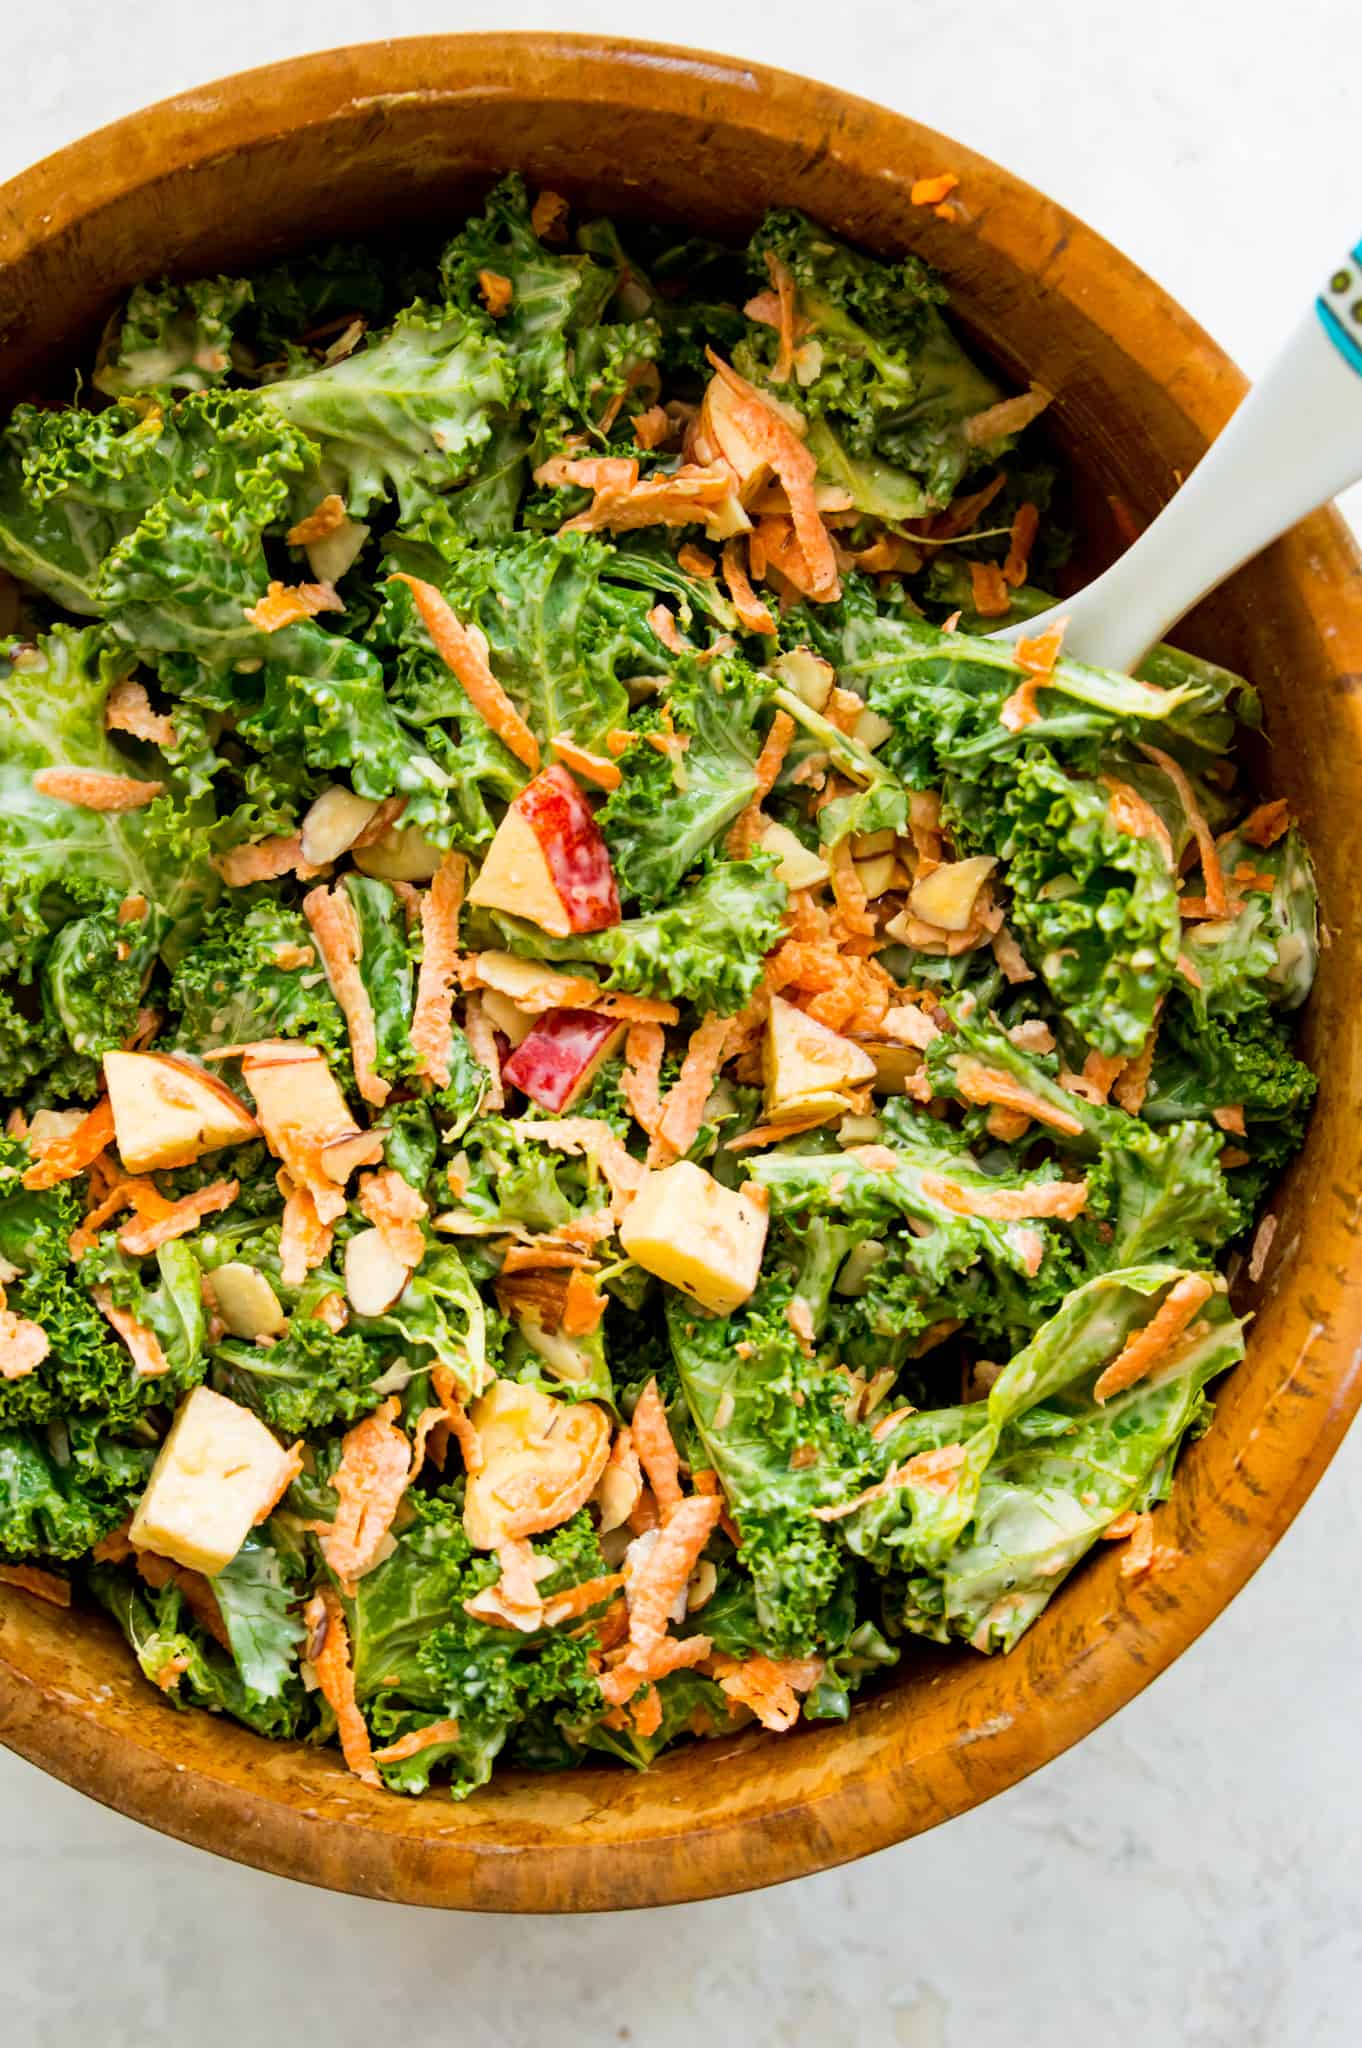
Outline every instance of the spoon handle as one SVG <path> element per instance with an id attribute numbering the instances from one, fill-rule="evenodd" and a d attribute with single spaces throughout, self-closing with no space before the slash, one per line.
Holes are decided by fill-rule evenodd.
<path id="1" fill-rule="evenodd" d="M 1066 616 L 1065 652 L 1081 661 L 1123 672 L 1133 668 L 1156 641 L 1206 594 L 1302 517 L 1362 477 L 1362 247 L 1362 242 L 1336 267 L 1312 308 L 1174 497 L 1116 564 L 1074 597 L 1024 625 L 1005 628 L 995 637 L 1012 641 Z"/>

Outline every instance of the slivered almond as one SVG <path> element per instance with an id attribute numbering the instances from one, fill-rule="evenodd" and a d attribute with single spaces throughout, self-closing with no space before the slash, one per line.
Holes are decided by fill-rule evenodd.
<path id="1" fill-rule="evenodd" d="M 375 1226 L 358 1233 L 347 1242 L 344 1259 L 344 1271 L 347 1296 L 356 1314 L 366 1317 L 382 1316 L 397 1301 L 407 1285 L 411 1269 L 395 1256 L 383 1232 Z"/>
<path id="2" fill-rule="evenodd" d="M 319 1157 L 321 1169 L 328 1179 L 342 1186 L 358 1167 L 381 1164 L 384 1148 L 384 1133 L 378 1130 L 362 1131 L 357 1129 L 352 1133 L 333 1138 L 321 1147 Z"/>

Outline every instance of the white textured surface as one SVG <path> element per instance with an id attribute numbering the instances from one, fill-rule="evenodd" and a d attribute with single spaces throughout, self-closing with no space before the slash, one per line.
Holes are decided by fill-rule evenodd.
<path id="1" fill-rule="evenodd" d="M 1032 1781 L 941 1832 L 850 1869 L 748 1899 L 582 1923 L 442 1918 L 324 1896 L 218 1862 L 134 1828 L 0 1753 L 0 1963 L 6 2048 L 268 2048 L 323 2032 L 334 2048 L 422 2038 L 472 2048 L 570 2048 L 607 2043 L 886 2048 L 1013 2048 L 1086 2039 L 1102 2048 L 1348 2048 L 1362 2036 L 1360 1661 L 1353 1612 L 1362 1534 L 1362 1437 L 1353 1438 L 1272 1560 L 1209 1635 L 1118 1719 Z M 325 10 L 266 0 L 201 9 L 161 0 L 121 9 L 51 0 L 6 25 L 8 91 L 0 176 L 148 100 L 241 67 L 329 43 L 457 27 L 555 27 L 650 33 L 773 60 L 896 105 L 1011 165 L 1099 227 L 1188 305 L 1251 372 L 1261 367 L 1322 274 L 1362 230 L 1355 87 L 1362 44 L 1354 0 L 1301 0 L 1287 13 L 1253 0 L 1046 0 L 1042 5 L 747 7 L 696 0 L 678 14 L 617 4 L 463 6 L 335 1 Z"/>

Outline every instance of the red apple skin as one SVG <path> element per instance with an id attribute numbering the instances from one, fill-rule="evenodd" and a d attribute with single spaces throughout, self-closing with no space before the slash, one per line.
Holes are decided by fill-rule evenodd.
<path id="1" fill-rule="evenodd" d="M 626 1028 L 619 1020 L 582 1010 L 561 1008 L 547 1011 L 502 1066 L 503 1080 L 521 1091 L 539 1106 L 556 1114 L 570 1108 L 587 1089 L 602 1063 L 618 1045 Z"/>
<path id="2" fill-rule="evenodd" d="M 608 851 L 582 790 L 566 768 L 557 763 L 537 776 L 516 798 L 514 805 L 531 827 L 547 861 L 551 877 L 572 932 L 586 933 L 603 929 L 621 922 L 620 903 Z"/>

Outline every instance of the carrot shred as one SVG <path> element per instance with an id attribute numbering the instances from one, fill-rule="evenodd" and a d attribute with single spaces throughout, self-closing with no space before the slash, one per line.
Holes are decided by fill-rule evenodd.
<path id="1" fill-rule="evenodd" d="M 285 537 L 288 545 L 305 547 L 334 533 L 345 523 L 347 516 L 345 502 L 338 493 L 328 493 L 312 511 L 288 530 Z"/>
<path id="2" fill-rule="evenodd" d="M 710 1670 L 727 1697 L 750 1709 L 762 1726 L 772 1732 L 785 1732 L 797 1722 L 800 1709 L 799 1694 L 809 1692 L 820 1682 L 826 1665 L 821 1657 L 777 1660 L 758 1654 L 741 1659 L 726 1657 L 714 1659 Z"/>
<path id="3" fill-rule="evenodd" d="M 628 1585 L 629 1635 L 624 1660 L 601 1680 L 601 1691 L 610 1704 L 621 1704 L 654 1675 L 663 1659 L 686 1655 L 709 1654 L 709 1638 L 668 1639 L 667 1628 L 672 1608 L 686 1584 L 722 1512 L 722 1501 L 716 1496 L 694 1495 L 679 1501 L 661 1529 L 651 1550 L 634 1573 Z"/>
<path id="4" fill-rule="evenodd" d="M 260 631 L 270 634 L 324 612 L 345 610 L 344 604 L 333 585 L 323 582 L 305 583 L 289 586 L 271 579 L 266 595 L 251 606 L 243 608 L 245 618 Z"/>
<path id="5" fill-rule="evenodd" d="M 740 858 L 750 851 L 760 831 L 763 820 L 762 805 L 776 782 L 795 732 L 794 720 L 788 712 L 777 710 L 758 756 L 754 771 L 756 785 L 752 798 L 730 829 L 725 847 L 731 857 Z"/>
<path id="6" fill-rule="evenodd" d="M 551 750 L 565 766 L 600 788 L 608 791 L 620 787 L 622 773 L 616 761 L 591 752 L 575 743 L 569 735 L 554 736 L 550 743 Z"/>
<path id="7" fill-rule="evenodd" d="M 1004 617 L 1011 610 L 1011 598 L 1001 568 L 994 562 L 971 561 L 969 565 L 973 610 L 982 617 Z"/>
<path id="8" fill-rule="evenodd" d="M 1130 1334 L 1117 1355 L 1099 1376 L 1093 1388 L 1093 1399 L 1100 1404 L 1142 1379 L 1168 1352 L 1215 1290 L 1213 1281 L 1205 1274 L 1186 1274 L 1175 1283 L 1148 1324 Z"/>
<path id="9" fill-rule="evenodd" d="M 239 1182 L 235 1179 L 216 1182 L 164 1206 L 165 1214 L 148 1218 L 140 1215 L 120 1232 L 118 1242 L 121 1250 L 135 1256 L 144 1255 L 171 1241 L 187 1235 L 206 1217 L 229 1207 L 239 1193 Z"/>
<path id="10" fill-rule="evenodd" d="M 599 1327 L 605 1311 L 606 1301 L 593 1279 L 582 1269 L 570 1271 L 565 1295 L 561 1327 L 568 1336 L 588 1335 Z"/>
<path id="11" fill-rule="evenodd" d="M 152 712 L 146 689 L 142 683 L 132 678 L 124 678 L 113 685 L 105 701 L 104 722 L 106 730 L 123 732 L 161 748 L 174 747 L 176 743 L 176 732 L 172 717 Z"/>
<path id="12" fill-rule="evenodd" d="M 996 1104 L 1021 1111 L 1050 1127 L 1070 1135 L 1081 1135 L 1084 1127 L 1081 1119 L 1051 1104 L 1004 1073 L 971 1056 L 963 1056 L 954 1062 L 956 1083 L 964 1099 L 981 1106 Z"/>
<path id="13" fill-rule="evenodd" d="M 1140 750 L 1162 770 L 1173 785 L 1197 844 L 1202 869 L 1205 898 L 1211 918 L 1223 918 L 1228 914 L 1229 902 L 1217 846 L 1205 816 L 1197 802 L 1188 776 L 1179 763 L 1163 750 L 1141 741 Z"/>
<path id="14" fill-rule="evenodd" d="M 717 574 L 715 559 L 708 551 L 688 541 L 679 548 L 677 556 L 678 565 L 688 574 L 703 580 L 712 580 Z"/>
<path id="15" fill-rule="evenodd" d="M 221 1647 L 230 1650 L 230 1641 L 217 1598 L 210 1582 L 204 1575 L 149 1550 L 134 1548 L 131 1552 L 138 1573 L 149 1586 L 158 1590 L 172 1583 L 178 1588 L 192 1616 Z"/>
<path id="16" fill-rule="evenodd" d="M 966 420 L 964 426 L 966 442 L 973 447 L 983 446 L 1004 436 L 1020 432 L 1052 403 L 1052 394 L 1033 384 L 1026 393 L 1005 399 Z"/>
<path id="17" fill-rule="evenodd" d="M 329 1254 L 334 1236 L 334 1224 L 320 1215 L 314 1190 L 307 1185 L 296 1185 L 282 1169 L 277 1178 L 284 1196 L 280 1243 L 281 1276 L 286 1286 L 296 1288 L 304 1283 L 307 1273 L 323 1262 Z"/>
<path id="18" fill-rule="evenodd" d="M 394 1258 L 411 1269 L 419 1266 L 425 1254 L 425 1239 L 421 1224 L 428 1212 L 426 1201 L 395 1168 L 385 1167 L 362 1175 L 358 1185 L 359 1207 L 369 1222 L 378 1229 Z"/>
<path id="19" fill-rule="evenodd" d="M 321 1548 L 328 1566 L 352 1598 L 355 1583 L 380 1561 L 383 1546 L 411 1475 L 411 1447 L 405 1434 L 393 1425 L 401 1404 L 395 1394 L 347 1432 L 342 1441 L 342 1455 L 332 1482 L 339 1501 L 335 1519 L 321 1536 Z"/>
<path id="20" fill-rule="evenodd" d="M 625 1058 L 620 1085 L 631 1114 L 651 1139 L 657 1137 L 660 1131 L 662 1108 L 659 1084 L 661 1066 L 665 1048 L 665 1036 L 660 1024 L 637 1023 L 630 1026 L 625 1040 Z"/>
<path id="21" fill-rule="evenodd" d="M 794 530 L 805 564 L 810 596 L 831 602 L 841 594 L 834 549 L 819 513 L 815 493 L 817 466 L 812 453 L 758 390 L 708 347 L 706 356 L 713 369 L 741 403 L 741 428 L 784 487 L 791 511 Z"/>
<path id="22" fill-rule="evenodd" d="M 665 1525 L 683 1498 L 679 1477 L 679 1460 L 655 1377 L 652 1377 L 640 1395 L 631 1422 L 632 1441 L 655 1498 L 661 1521 Z"/>
<path id="23" fill-rule="evenodd" d="M 925 1196 L 956 1214 L 1003 1222 L 1052 1217 L 1073 1221 L 1087 1205 L 1089 1183 L 1056 1181 L 1025 1188 L 967 1189 L 937 1173 L 923 1173 L 920 1185 Z"/>
<path id="24" fill-rule="evenodd" d="M 1133 1115 L 1139 1114 L 1144 1105 L 1155 1055 L 1160 1018 L 1156 1016 L 1141 1051 L 1127 1064 L 1113 1086 L 1113 1096 L 1119 1107 Z"/>
<path id="25" fill-rule="evenodd" d="M 626 532 L 657 525 L 680 527 L 700 523 L 717 539 L 727 523 L 735 489 L 734 473 L 723 461 L 702 465 L 687 462 L 673 472 L 598 483 L 591 507 L 566 521 L 559 531 L 597 531 Z"/>
<path id="26" fill-rule="evenodd" d="M 154 1332 L 142 1323 L 129 1311 L 115 1303 L 108 1287 L 101 1285 L 90 1290 L 96 1305 L 122 1340 L 131 1355 L 138 1378 L 159 1377 L 169 1371 L 169 1364 Z"/>
<path id="27" fill-rule="evenodd" d="M 866 893 L 856 869 L 849 836 L 844 836 L 827 850 L 828 871 L 833 893 L 844 922 L 850 931 L 869 936 L 876 932 L 875 919 L 868 913 Z"/>
<path id="28" fill-rule="evenodd" d="M 679 1077 L 663 1101 L 657 1136 L 649 1150 L 681 1157 L 694 1141 L 703 1120 L 704 1109 L 722 1061 L 732 1019 L 708 1015 L 691 1035 Z"/>
<path id="29" fill-rule="evenodd" d="M 1239 836 L 1251 844 L 1263 848 L 1270 847 L 1286 833 L 1290 823 L 1289 808 L 1286 799 L 1277 799 L 1258 805 L 1238 827 Z"/>
<path id="30" fill-rule="evenodd" d="M 356 1700 L 348 1634 L 342 1602 L 333 1588 L 324 1585 L 310 1598 L 304 1610 L 304 1620 L 309 1632 L 309 1658 L 322 1693 L 335 1715 L 342 1754 L 349 1770 L 366 1783 L 379 1788 L 381 1782 L 374 1761 L 368 1729 Z"/>
<path id="31" fill-rule="evenodd" d="M 1172 842 L 1166 826 L 1158 814 L 1143 796 L 1129 784 L 1111 776 L 1103 776 L 1101 780 L 1110 793 L 1109 811 L 1114 825 L 1128 836 L 1149 839 L 1159 846 L 1170 868 L 1174 865 Z"/>
<path id="32" fill-rule="evenodd" d="M 101 813 L 118 813 L 147 806 L 164 793 L 165 784 L 159 781 L 143 780 L 102 771 L 66 768 L 51 768 L 37 771 L 32 778 L 32 787 L 39 794 L 71 806 Z"/>
<path id="33" fill-rule="evenodd" d="M 488 314 L 494 319 L 502 317 L 509 309 L 513 299 L 514 291 L 512 281 L 504 275 L 488 269 L 480 269 L 477 275 L 479 291 Z"/>
<path id="34" fill-rule="evenodd" d="M 954 1487 L 956 1472 L 966 1456 L 964 1445 L 957 1442 L 919 1453 L 900 1466 L 891 1466 L 883 1479 L 852 1498 L 811 1511 L 815 1519 L 826 1521 L 840 1521 L 870 1502 L 898 1491 L 907 1486 L 918 1486 L 933 1492 L 946 1493 Z"/>
<path id="35" fill-rule="evenodd" d="M 308 893 L 301 908 L 315 938 L 331 990 L 346 1020 L 356 1085 L 362 1098 L 372 1106 L 383 1107 L 391 1091 L 391 1085 L 376 1072 L 377 1034 L 372 1002 L 359 970 L 361 936 L 357 917 L 349 897 L 340 888 L 317 887 Z"/>
<path id="36" fill-rule="evenodd" d="M 459 959 L 458 925 L 466 877 L 466 862 L 462 854 L 450 852 L 445 855 L 429 889 L 421 895 L 419 910 L 423 949 L 409 1034 L 415 1056 L 414 1071 L 439 1090 L 449 1083 L 454 983 Z"/>
<path id="37" fill-rule="evenodd" d="M 456 1719 L 447 1718 L 409 1732 L 378 1751 L 371 1752 L 376 1765 L 391 1765 L 405 1760 L 435 1746 L 456 1743 L 460 1738 L 460 1725 Z"/>
<path id="38" fill-rule="evenodd" d="M 309 862 L 302 853 L 300 835 L 275 836 L 236 847 L 213 858 L 213 864 L 228 887 L 246 887 L 253 883 L 274 880 L 291 873 L 301 880 L 311 879 L 324 872 L 324 866 Z"/>
<path id="39" fill-rule="evenodd" d="M 522 764 L 537 774 L 541 763 L 539 743 L 490 669 L 486 638 L 478 627 L 461 623 L 441 593 L 433 585 L 413 576 L 399 573 L 388 579 L 406 583 L 437 652 L 456 677 L 477 712 Z"/>
<path id="40" fill-rule="evenodd" d="M 793 373 L 795 341 L 795 280 L 788 266 L 772 250 L 766 250 L 766 265 L 777 300 L 778 351 L 772 371 L 774 382 L 787 383 Z"/>
<path id="41" fill-rule="evenodd" d="M 30 1191 L 45 1190 L 86 1170 L 114 1139 L 115 1131 L 112 1107 L 108 1097 L 104 1095 L 71 1134 L 48 1147 L 37 1161 L 23 1172 L 23 1186 Z"/>
<path id="42" fill-rule="evenodd" d="M 1017 589 L 1026 582 L 1030 556 L 1039 528 L 1039 509 L 1032 501 L 1025 501 L 1018 507 L 1010 531 L 1008 552 L 1002 568 L 1004 579 L 1010 589 Z"/>

